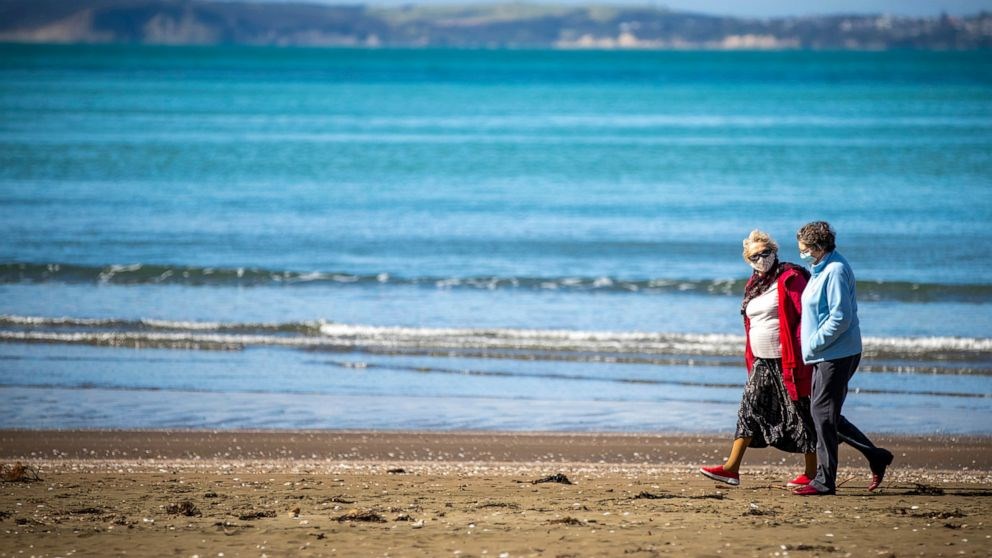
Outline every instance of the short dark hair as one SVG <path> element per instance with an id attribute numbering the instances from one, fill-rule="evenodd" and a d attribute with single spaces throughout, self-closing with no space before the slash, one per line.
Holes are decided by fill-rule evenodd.
<path id="1" fill-rule="evenodd" d="M 805 245 L 814 247 L 827 252 L 831 252 L 835 250 L 836 232 L 827 221 L 815 221 L 805 224 L 797 233 L 797 240 Z"/>

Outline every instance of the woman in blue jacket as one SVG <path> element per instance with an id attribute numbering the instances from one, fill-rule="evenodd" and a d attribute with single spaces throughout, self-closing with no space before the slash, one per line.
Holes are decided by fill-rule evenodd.
<path id="1" fill-rule="evenodd" d="M 804 363 L 814 365 L 811 401 L 811 410 L 817 437 L 817 475 L 809 484 L 794 491 L 798 495 L 831 494 L 835 493 L 839 442 L 844 441 L 862 452 L 868 460 L 872 475 L 868 490 L 873 491 L 881 484 L 887 467 L 894 458 L 889 451 L 878 447 L 840 413 L 848 390 L 848 384 L 857 369 L 862 354 L 862 342 L 857 313 L 855 278 L 850 265 L 835 249 L 835 232 L 826 221 L 806 223 L 797 233 L 798 246 L 802 260 L 811 265 L 811 277 L 802 295 L 801 344 Z"/>

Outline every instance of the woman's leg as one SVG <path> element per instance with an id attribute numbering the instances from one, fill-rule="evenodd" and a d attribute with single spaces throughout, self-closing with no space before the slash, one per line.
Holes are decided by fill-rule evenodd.
<path id="1" fill-rule="evenodd" d="M 815 452 L 813 453 L 804 453 L 804 474 L 808 479 L 812 479 L 816 476 L 817 472 L 817 457 Z"/>
<path id="2" fill-rule="evenodd" d="M 745 451 L 751 441 L 749 437 L 735 438 L 730 455 L 723 466 L 700 467 L 700 472 L 706 477 L 735 486 L 739 484 L 739 475 L 738 473 L 742 460 Z"/>
<path id="3" fill-rule="evenodd" d="M 850 357 L 817 363 L 815 368 L 811 404 L 811 411 L 817 435 L 817 475 L 809 485 L 818 491 L 832 493 L 836 487 L 839 436 L 838 427 L 842 407 L 847 393 L 848 381 L 859 359 L 860 354 Z"/>
<path id="4" fill-rule="evenodd" d="M 745 452 L 751 441 L 751 437 L 748 437 L 735 439 L 732 448 L 731 453 L 723 467 L 727 471 L 738 473 Z"/>
<path id="5" fill-rule="evenodd" d="M 756 416 L 764 410 L 765 406 L 761 404 L 762 386 L 761 380 L 769 375 L 764 359 L 756 359 L 754 367 L 745 386 L 738 412 L 738 421 L 734 440 L 730 454 L 723 466 L 701 467 L 700 472 L 707 477 L 733 485 L 739 485 L 739 471 L 743 456 L 748 446 L 753 442 L 758 441 L 758 447 L 766 447 L 761 438 L 761 432 L 758 428 L 759 422 Z"/>
<path id="6" fill-rule="evenodd" d="M 837 429 L 839 441 L 845 443 L 858 450 L 867 459 L 873 478 L 867 490 L 873 490 L 881 484 L 887 468 L 893 461 L 893 454 L 886 449 L 878 447 L 859 429 L 842 415 L 838 419 Z M 851 378 L 856 371 L 860 358 L 858 354 L 850 372 Z"/>

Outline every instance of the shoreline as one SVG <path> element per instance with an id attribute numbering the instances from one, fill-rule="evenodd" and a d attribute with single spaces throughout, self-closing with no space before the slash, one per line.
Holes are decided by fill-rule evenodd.
<path id="1" fill-rule="evenodd" d="M 881 489 L 867 492 L 869 473 L 856 451 L 842 449 L 837 496 L 797 497 L 784 484 L 799 472 L 801 458 L 770 449 L 750 450 L 745 457 L 740 487 L 733 487 L 701 477 L 696 468 L 722 460 L 731 443 L 725 436 L 576 433 L 297 431 L 0 430 L 0 463 L 23 462 L 41 477 L 35 482 L 0 482 L 0 558 L 19 556 L 436 556 L 489 558 L 527 556 L 887 556 L 924 555 L 986 556 L 992 540 L 992 469 L 992 439 L 985 437 L 875 437 L 897 454 Z"/>
<path id="2" fill-rule="evenodd" d="M 624 465 L 691 465 L 717 462 L 729 451 L 732 435 L 677 433 L 673 434 L 565 432 L 413 431 L 331 430 L 77 430 L 38 430 L 0 429 L 0 460 L 101 459 L 136 461 L 189 459 L 202 460 L 267 460 L 358 461 L 512 463 L 594 463 Z M 981 471 L 992 474 L 992 436 L 931 435 L 927 436 L 871 435 L 876 444 L 892 450 L 900 467 L 918 470 Z M 801 462 L 801 458 L 771 448 L 749 449 L 743 466 L 770 466 Z M 867 468 L 860 454 L 843 445 L 840 454 L 840 467 Z"/>

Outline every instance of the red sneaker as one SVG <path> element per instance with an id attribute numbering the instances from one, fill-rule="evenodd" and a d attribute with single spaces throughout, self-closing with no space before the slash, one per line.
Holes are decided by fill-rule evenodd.
<path id="1" fill-rule="evenodd" d="M 804 474 L 802 474 L 797 477 L 786 484 L 787 487 L 792 488 L 796 488 L 803 487 L 807 485 L 811 482 L 810 478 Z"/>
<path id="2" fill-rule="evenodd" d="M 714 480 L 736 486 L 740 484 L 739 477 L 739 473 L 724 470 L 722 466 L 715 466 L 713 467 L 701 467 L 700 472 L 705 476 Z"/>
<path id="3" fill-rule="evenodd" d="M 872 480 L 867 489 L 869 491 L 874 491 L 881 485 L 885 475 L 886 469 L 893 461 L 893 454 L 887 450 L 883 449 L 878 450 L 880 455 L 876 460 L 870 463 L 870 467 L 872 474 Z"/>
<path id="4" fill-rule="evenodd" d="M 833 491 L 825 492 L 821 492 L 812 486 L 808 485 L 797 489 L 793 491 L 793 495 L 804 496 L 829 495 L 835 494 Z"/>

